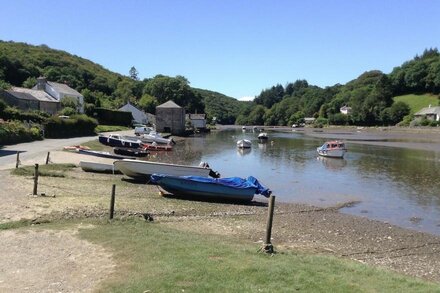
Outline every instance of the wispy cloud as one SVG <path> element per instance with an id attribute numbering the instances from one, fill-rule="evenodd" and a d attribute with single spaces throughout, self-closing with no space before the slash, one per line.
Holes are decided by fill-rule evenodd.
<path id="1" fill-rule="evenodd" d="M 251 101 L 256 97 L 250 96 L 245 96 L 240 98 L 237 100 L 244 101 Z"/>

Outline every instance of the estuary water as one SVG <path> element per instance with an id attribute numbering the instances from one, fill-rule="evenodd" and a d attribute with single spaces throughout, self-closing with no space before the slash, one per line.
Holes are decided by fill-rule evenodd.
<path id="1" fill-rule="evenodd" d="M 158 155 L 157 160 L 196 165 L 202 161 L 208 162 L 212 169 L 221 173 L 222 177 L 238 176 L 242 177 L 253 176 L 270 188 L 277 197 L 277 201 L 309 204 L 317 206 L 331 206 L 348 202 L 357 202 L 353 205 L 340 210 L 342 212 L 387 222 L 403 227 L 440 235 L 440 152 L 416 150 L 404 148 L 371 145 L 347 142 L 348 152 L 343 159 L 322 158 L 317 156 L 316 149 L 326 141 L 322 138 L 312 138 L 296 132 L 268 132 L 269 138 L 268 142 L 263 144 L 258 142 L 257 133 L 239 130 L 215 131 L 209 134 L 189 138 L 175 146 L 173 151 Z M 236 141 L 243 138 L 252 140 L 252 149 L 240 150 L 236 149 Z"/>

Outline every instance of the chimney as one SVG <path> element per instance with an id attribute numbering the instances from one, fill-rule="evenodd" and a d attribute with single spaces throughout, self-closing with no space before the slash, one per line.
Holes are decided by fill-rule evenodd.
<path id="1" fill-rule="evenodd" d="M 45 77 L 41 77 L 37 78 L 37 90 L 45 90 L 45 86 L 47 82 L 47 81 Z"/>

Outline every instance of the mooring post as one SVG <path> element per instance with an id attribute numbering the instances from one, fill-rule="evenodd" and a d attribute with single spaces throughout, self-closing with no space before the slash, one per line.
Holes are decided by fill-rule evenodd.
<path id="1" fill-rule="evenodd" d="M 19 153 L 21 152 L 17 151 L 16 158 L 16 168 L 18 168 L 20 162 L 19 155 Z"/>
<path id="2" fill-rule="evenodd" d="M 112 192 L 111 196 L 110 207 L 109 218 L 110 220 L 113 219 L 114 212 L 115 196 L 115 189 L 116 185 L 114 183 L 112 186 Z"/>
<path id="3" fill-rule="evenodd" d="M 46 161 L 46 165 L 48 165 L 50 160 L 50 152 L 48 152 L 47 155 Z"/>
<path id="4" fill-rule="evenodd" d="M 264 252 L 269 253 L 274 253 L 273 246 L 271 243 L 271 235 L 273 218 L 274 208 L 275 196 L 271 195 L 269 199 L 268 213 L 266 230 L 266 234 L 265 241 L 263 247 Z"/>
<path id="5" fill-rule="evenodd" d="M 37 195 L 38 179 L 39 171 L 38 173 L 39 164 L 35 164 L 34 178 L 34 182 L 33 195 Z"/>

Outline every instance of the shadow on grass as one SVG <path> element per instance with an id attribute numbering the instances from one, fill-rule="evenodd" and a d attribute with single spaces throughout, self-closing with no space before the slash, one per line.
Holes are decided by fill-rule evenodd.
<path id="1" fill-rule="evenodd" d="M 16 152 L 21 153 L 26 152 L 24 151 L 7 150 L 2 150 L 0 147 L 0 157 L 6 156 L 15 155 L 18 153 Z"/>

